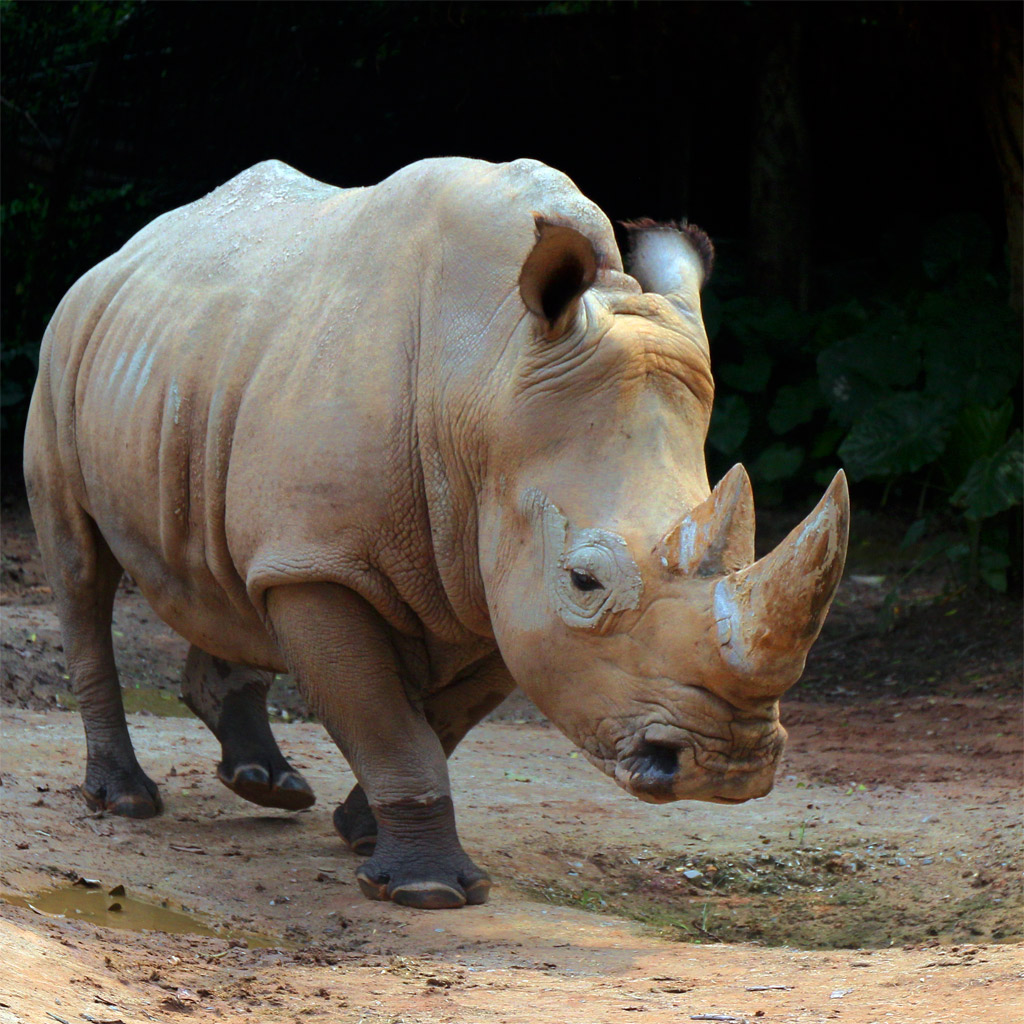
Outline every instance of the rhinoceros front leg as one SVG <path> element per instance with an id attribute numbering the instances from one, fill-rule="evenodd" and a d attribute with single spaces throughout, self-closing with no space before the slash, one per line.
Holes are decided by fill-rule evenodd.
<path id="1" fill-rule="evenodd" d="M 182 681 L 182 696 L 186 704 L 210 729 L 221 743 L 222 758 L 217 770 L 219 780 L 239 796 L 261 806 L 295 810 L 307 808 L 315 802 L 313 791 L 303 777 L 289 763 L 281 752 L 272 733 L 267 714 L 266 700 L 273 673 L 224 661 L 192 645 L 188 654 Z"/>
<path id="2" fill-rule="evenodd" d="M 491 880 L 467 855 L 458 840 L 444 748 L 420 707 L 415 706 L 404 683 L 390 628 L 370 605 L 350 590 L 333 584 L 302 584 L 275 588 L 267 596 L 268 612 L 280 647 L 305 696 L 353 768 L 379 829 L 374 854 L 356 871 L 357 881 L 367 897 L 420 908 L 439 909 L 486 902 Z"/>
<path id="3" fill-rule="evenodd" d="M 423 704 L 425 717 L 441 742 L 446 758 L 450 756 L 465 735 L 511 693 L 515 685 L 499 653 L 495 652 L 465 672 L 447 687 L 426 699 Z M 377 838 L 377 823 L 361 785 L 357 784 L 343 803 L 336 808 L 333 817 L 335 828 L 352 851 L 359 855 L 370 855 L 374 850 Z"/>

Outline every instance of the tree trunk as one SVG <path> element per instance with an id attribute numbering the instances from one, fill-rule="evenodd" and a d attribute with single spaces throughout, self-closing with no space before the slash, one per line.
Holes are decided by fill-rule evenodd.
<path id="1" fill-rule="evenodd" d="M 799 67 L 801 44 L 801 26 L 787 11 L 786 17 L 765 24 L 756 87 L 751 161 L 751 265 L 754 290 L 763 297 L 784 297 L 801 309 L 807 309 L 809 298 L 810 204 L 807 132 L 800 98 Z"/>
<path id="2" fill-rule="evenodd" d="M 1024 172 L 1022 168 L 1024 101 L 1022 94 L 1022 47 L 1024 40 L 1021 29 L 1019 8 L 1012 4 L 994 6 L 989 13 L 987 79 L 984 100 L 987 127 L 1001 172 L 1007 229 L 1010 278 L 1009 303 L 1019 314 L 1024 307 Z"/>

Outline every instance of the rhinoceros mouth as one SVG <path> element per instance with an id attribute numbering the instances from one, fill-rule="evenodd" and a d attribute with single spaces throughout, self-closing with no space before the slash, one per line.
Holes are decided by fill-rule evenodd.
<path id="1" fill-rule="evenodd" d="M 741 803 L 766 794 L 772 787 L 775 769 L 784 746 L 785 732 L 775 723 L 756 744 L 739 747 L 725 738 L 703 736 L 691 730 L 660 724 L 653 724 L 639 729 L 618 742 L 614 753 L 587 753 L 588 758 L 628 792 L 646 802 L 660 803 L 691 799 L 723 803 Z"/>

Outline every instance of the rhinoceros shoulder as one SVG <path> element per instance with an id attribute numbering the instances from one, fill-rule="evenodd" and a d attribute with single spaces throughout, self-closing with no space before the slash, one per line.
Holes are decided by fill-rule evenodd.
<path id="1" fill-rule="evenodd" d="M 222 208 L 226 210 L 240 202 L 257 207 L 282 203 L 321 202 L 347 190 L 317 180 L 276 159 L 267 159 L 241 172 L 209 193 L 194 205 L 206 208 Z"/>
<path id="2" fill-rule="evenodd" d="M 427 158 L 404 167 L 370 190 L 374 205 L 406 207 L 409 223 L 426 221 L 438 231 L 460 239 L 468 247 L 477 238 L 493 259 L 505 241 L 505 258 L 520 265 L 536 242 L 539 221 L 571 227 L 588 237 L 593 243 L 600 268 L 616 271 L 623 269 L 612 226 L 604 212 L 584 195 L 568 175 L 535 159 L 523 158 L 501 163 L 460 157 Z"/>

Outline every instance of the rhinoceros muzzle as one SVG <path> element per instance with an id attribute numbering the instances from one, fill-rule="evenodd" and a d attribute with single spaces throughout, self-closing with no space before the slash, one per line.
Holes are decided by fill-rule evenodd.
<path id="1" fill-rule="evenodd" d="M 748 730 L 733 723 L 731 738 L 702 736 L 692 731 L 662 724 L 651 724 L 621 745 L 619 756 L 600 765 L 628 792 L 647 802 L 663 803 L 686 799 L 734 803 L 765 795 L 772 787 L 775 769 L 785 745 L 786 732 L 777 721 L 752 723 Z"/>

